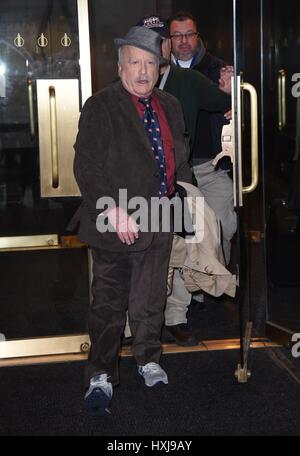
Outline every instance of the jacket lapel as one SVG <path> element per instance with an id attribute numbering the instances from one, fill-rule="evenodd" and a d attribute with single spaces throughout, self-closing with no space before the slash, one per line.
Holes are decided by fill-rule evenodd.
<path id="1" fill-rule="evenodd" d="M 162 96 L 162 92 L 160 90 L 154 89 L 155 91 L 156 96 L 157 96 L 162 107 L 168 122 L 171 132 L 173 140 L 174 145 L 175 147 L 176 130 L 174 124 L 174 115 L 171 110 L 168 102 L 167 101 L 165 96 Z"/>
<path id="2" fill-rule="evenodd" d="M 149 155 L 154 163 L 155 163 L 154 155 L 152 150 L 141 119 L 132 101 L 129 93 L 123 88 L 122 84 L 119 80 L 115 85 L 115 89 L 118 94 L 118 107 L 119 111 L 125 119 L 129 122 L 132 127 L 132 130 L 138 135 L 141 142 L 143 146 L 143 150 Z"/>
<path id="3" fill-rule="evenodd" d="M 180 142 L 178 142 L 178 132 L 176 128 L 176 125 L 174 113 L 171 108 L 168 102 L 168 101 L 164 95 L 160 90 L 155 89 L 155 92 L 160 102 L 165 114 L 166 118 L 168 122 L 172 137 L 174 149 L 174 156 L 176 169 L 175 172 L 175 179 L 176 181 L 177 167 L 177 154 L 180 147 Z"/>

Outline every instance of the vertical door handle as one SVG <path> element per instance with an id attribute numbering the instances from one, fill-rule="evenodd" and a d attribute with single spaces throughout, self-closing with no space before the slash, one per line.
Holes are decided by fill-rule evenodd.
<path id="1" fill-rule="evenodd" d="M 280 69 L 278 73 L 278 127 L 279 131 L 281 131 L 285 128 L 286 124 L 286 73 L 284 69 Z"/>
<path id="2" fill-rule="evenodd" d="M 243 194 L 252 192 L 257 188 L 259 177 L 258 143 L 258 108 L 257 93 L 254 87 L 248 83 L 241 82 L 241 76 L 237 76 L 236 81 L 237 86 L 235 88 L 235 78 L 232 76 L 232 109 L 233 115 L 232 124 L 233 148 L 235 152 L 232 156 L 233 170 L 234 202 L 234 206 L 243 207 Z M 250 98 L 251 135 L 251 184 L 248 186 L 243 186 L 242 159 L 242 112 L 241 91 L 243 90 L 249 92 Z"/>
<path id="3" fill-rule="evenodd" d="M 56 99 L 55 87 L 50 85 L 49 89 L 49 93 L 50 115 L 50 124 L 51 144 L 51 148 L 52 170 L 52 188 L 58 188 L 59 184 L 58 158 L 58 146 L 57 123 Z"/>
<path id="4" fill-rule="evenodd" d="M 35 124 L 34 113 L 33 100 L 33 96 L 32 81 L 30 78 L 27 80 L 28 92 L 29 112 L 30 126 L 30 133 L 32 140 L 35 136 Z"/>
<path id="5" fill-rule="evenodd" d="M 258 146 L 258 102 L 256 88 L 255 90 L 254 86 L 248 83 L 242 83 L 241 88 L 249 93 L 250 97 L 250 107 L 251 129 L 251 184 L 248 186 L 242 188 L 243 193 L 245 194 L 253 192 L 257 187 L 258 183 L 259 173 Z"/>

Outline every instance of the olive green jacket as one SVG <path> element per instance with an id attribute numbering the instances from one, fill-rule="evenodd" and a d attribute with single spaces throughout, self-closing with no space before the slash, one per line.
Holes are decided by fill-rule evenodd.
<path id="1" fill-rule="evenodd" d="M 169 74 L 163 89 L 165 91 L 176 97 L 181 103 L 184 115 L 186 127 L 190 137 L 192 147 L 195 139 L 197 123 L 197 119 L 199 111 L 204 110 L 210 112 L 217 112 L 226 113 L 231 107 L 231 97 L 219 89 L 218 85 L 210 81 L 208 78 L 197 71 L 190 69 L 184 69 L 171 65 Z"/>

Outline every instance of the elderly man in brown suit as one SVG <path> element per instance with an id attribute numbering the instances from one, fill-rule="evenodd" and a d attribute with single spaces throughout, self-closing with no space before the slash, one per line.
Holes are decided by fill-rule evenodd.
<path id="1" fill-rule="evenodd" d="M 154 31 L 140 27 L 132 27 L 124 38 L 114 40 L 120 55 L 118 65 L 120 80 L 94 95 L 86 102 L 81 115 L 75 149 L 74 172 L 83 197 L 83 202 L 80 212 L 80 224 L 79 237 L 91 247 L 93 259 L 93 280 L 92 289 L 93 299 L 89 311 L 88 321 L 91 345 L 86 372 L 86 388 L 85 403 L 88 410 L 95 415 L 106 415 L 109 411 L 114 386 L 119 383 L 118 358 L 121 337 L 124 329 L 127 308 L 130 327 L 133 338 L 132 351 L 137 363 L 139 373 L 144 379 L 146 385 L 150 387 L 158 383 L 168 383 L 167 373 L 159 366 L 161 351 L 160 334 L 164 319 L 168 265 L 172 242 L 172 233 L 160 229 L 156 232 L 141 231 L 135 219 L 119 200 L 119 189 L 126 189 L 127 200 L 142 196 L 150 208 L 152 198 L 171 198 L 174 192 L 175 178 L 191 183 L 192 177 L 188 163 L 189 153 L 180 103 L 172 96 L 155 88 L 159 73 L 159 65 L 163 63 L 160 48 L 161 37 Z M 98 209 L 97 200 L 104 197 L 110 197 L 115 203 L 112 207 Z M 99 219 L 106 220 L 111 229 L 104 232 L 97 230 Z"/>

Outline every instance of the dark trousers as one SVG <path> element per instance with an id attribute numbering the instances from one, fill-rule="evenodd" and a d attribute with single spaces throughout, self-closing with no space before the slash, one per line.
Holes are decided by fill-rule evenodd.
<path id="1" fill-rule="evenodd" d="M 86 386 L 88 387 L 90 378 L 101 373 L 108 373 L 109 381 L 114 385 L 119 383 L 118 355 L 120 348 L 120 344 L 126 321 L 126 310 L 128 309 L 129 324 L 133 339 L 132 346 L 132 352 L 138 365 L 144 365 L 150 362 L 159 362 L 162 350 L 160 338 L 162 326 L 164 321 L 164 309 L 166 301 L 167 276 L 169 259 L 172 243 L 172 235 L 168 233 L 155 233 L 151 245 L 145 250 L 140 252 L 118 253 L 111 252 L 100 249 L 92 249 L 93 263 L 93 278 L 92 289 L 93 299 L 89 311 L 88 322 L 91 345 L 86 373 Z"/>

